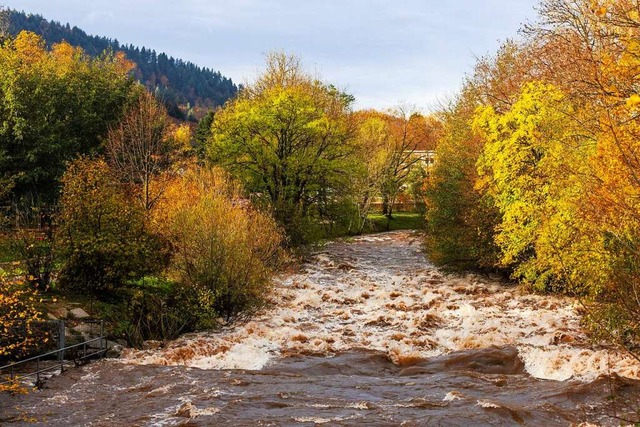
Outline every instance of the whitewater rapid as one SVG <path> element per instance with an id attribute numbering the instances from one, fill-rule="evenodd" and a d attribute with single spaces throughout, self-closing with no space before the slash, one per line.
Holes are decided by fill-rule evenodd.
<path id="1" fill-rule="evenodd" d="M 183 366 L 205 369 L 231 369 L 260 370 L 284 358 L 308 355 L 330 357 L 356 349 L 382 352 L 398 367 L 459 351 L 511 346 L 515 347 L 527 373 L 536 378 L 560 381 L 571 379 L 588 382 L 602 375 L 616 374 L 631 379 L 640 379 L 640 363 L 619 350 L 598 347 L 589 341 L 580 324 L 580 308 L 575 300 L 554 296 L 530 294 L 517 287 L 476 275 L 446 275 L 424 257 L 422 236 L 415 232 L 394 232 L 380 235 L 360 237 L 329 242 L 316 251 L 297 273 L 284 275 L 276 279 L 275 291 L 268 308 L 250 321 L 218 332 L 186 335 L 160 349 L 143 351 L 130 350 L 120 361 L 125 364 Z"/>

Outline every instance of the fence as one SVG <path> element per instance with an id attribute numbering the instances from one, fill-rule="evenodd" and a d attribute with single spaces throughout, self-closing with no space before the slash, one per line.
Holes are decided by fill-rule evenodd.
<path id="1" fill-rule="evenodd" d="M 77 366 L 84 363 L 88 360 L 94 358 L 99 358 L 105 355 L 107 351 L 107 342 L 104 332 L 104 321 L 97 321 L 87 320 L 82 323 L 100 324 L 100 333 L 99 337 L 86 340 L 80 343 L 67 346 L 65 344 L 65 325 L 64 321 L 57 321 L 59 333 L 58 338 L 58 349 L 0 367 L 0 385 L 5 384 L 11 384 L 19 381 L 23 381 L 30 377 L 35 377 L 34 385 L 39 386 L 42 384 L 42 378 L 44 373 L 48 372 L 52 373 L 59 369 L 61 374 L 66 367 Z"/>

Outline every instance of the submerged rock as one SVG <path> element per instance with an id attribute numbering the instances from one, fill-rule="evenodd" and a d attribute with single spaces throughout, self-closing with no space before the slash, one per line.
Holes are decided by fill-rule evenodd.
<path id="1" fill-rule="evenodd" d="M 123 346 L 117 343 L 111 341 L 107 341 L 107 348 L 106 357 L 111 358 L 117 358 L 121 355 L 124 348 Z"/>

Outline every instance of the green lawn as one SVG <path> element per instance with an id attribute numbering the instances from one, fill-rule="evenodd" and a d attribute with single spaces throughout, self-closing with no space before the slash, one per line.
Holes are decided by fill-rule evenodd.
<path id="1" fill-rule="evenodd" d="M 364 233 L 371 233 L 385 231 L 416 229 L 424 229 L 424 216 L 418 213 L 408 212 L 399 212 L 393 214 L 393 218 L 389 220 L 382 214 L 370 214 L 368 217 L 368 222 L 364 229 Z"/>

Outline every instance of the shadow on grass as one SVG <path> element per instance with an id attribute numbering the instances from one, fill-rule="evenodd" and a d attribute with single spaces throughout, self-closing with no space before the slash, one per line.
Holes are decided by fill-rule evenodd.
<path id="1" fill-rule="evenodd" d="M 419 230 L 424 229 L 425 224 L 423 215 L 419 213 L 407 212 L 399 212 L 394 214 L 390 220 L 384 214 L 370 214 L 362 234 L 374 233 L 386 231 L 407 230 Z"/>

